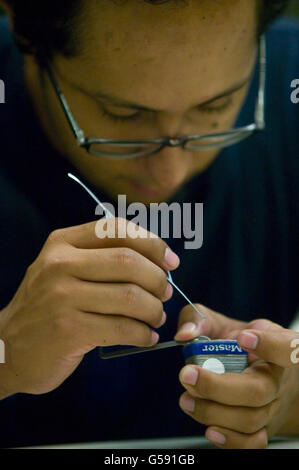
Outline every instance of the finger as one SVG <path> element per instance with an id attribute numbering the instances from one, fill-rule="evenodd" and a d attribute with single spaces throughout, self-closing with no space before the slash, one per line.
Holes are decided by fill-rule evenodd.
<path id="1" fill-rule="evenodd" d="M 180 382 L 191 395 L 200 397 L 226 405 L 238 406 L 259 407 L 264 406 L 276 399 L 279 389 L 280 379 L 283 369 L 276 367 L 266 363 L 254 363 L 240 374 L 231 373 L 217 374 L 195 365 L 188 365 L 182 368 L 179 375 Z"/>
<path id="2" fill-rule="evenodd" d="M 127 229 L 128 225 L 133 223 L 121 218 L 114 218 L 112 219 L 102 219 L 98 221 L 54 231 L 47 240 L 49 246 L 53 243 L 59 243 L 69 244 L 74 247 L 84 249 L 91 249 L 121 247 L 127 247 L 137 251 L 157 265 L 167 270 L 171 270 L 177 268 L 179 264 L 179 258 L 168 246 L 163 240 L 156 235 L 136 225 L 140 233 L 139 238 L 133 238 L 129 235 Z"/>
<path id="3" fill-rule="evenodd" d="M 113 315 L 123 315 L 146 323 L 155 328 L 159 327 L 165 322 L 166 317 L 163 313 L 163 306 L 162 302 L 151 294 L 135 284 L 123 283 L 119 284 L 84 282 L 81 281 L 77 283 L 78 288 L 72 288 L 72 305 L 78 310 L 88 312 Z"/>
<path id="4" fill-rule="evenodd" d="M 218 427 L 212 426 L 207 429 L 205 433 L 205 437 L 211 442 L 215 445 L 220 448 L 227 449 L 265 449 L 268 444 L 268 438 L 266 429 L 264 428 L 253 434 L 245 434 L 239 433 L 223 427 Z"/>
<path id="5" fill-rule="evenodd" d="M 241 433 L 250 434 L 254 433 L 265 427 L 279 406 L 279 402 L 278 399 L 263 407 L 255 408 L 223 405 L 212 401 L 195 398 L 186 392 L 180 397 L 179 402 L 181 409 L 197 421 L 207 426 L 215 425 L 227 428 Z"/>
<path id="6" fill-rule="evenodd" d="M 266 331 L 267 330 L 277 330 L 282 328 L 281 325 L 278 324 L 267 319 L 261 318 L 260 319 L 256 319 L 252 321 L 247 324 L 246 329 L 254 329 Z"/>
<path id="7" fill-rule="evenodd" d="M 75 344 L 79 354 L 84 354 L 98 346 L 105 347 L 103 346 L 126 345 L 142 347 L 155 345 L 159 339 L 159 335 L 147 325 L 137 320 L 122 316 L 114 315 L 103 315 L 77 311 L 69 315 L 63 315 L 60 320 L 56 322 L 61 330 L 61 337 L 64 344 L 70 343 L 72 350 Z"/>
<path id="8" fill-rule="evenodd" d="M 204 306 L 200 304 L 195 304 L 198 309 L 205 315 L 206 319 L 203 320 L 193 308 L 189 305 L 186 306 L 181 310 L 178 322 L 178 330 L 175 339 L 182 341 L 190 339 L 200 335 L 207 336 L 211 338 L 219 338 L 224 339 L 229 337 L 231 330 L 244 329 L 246 323 L 237 320 L 231 319 Z"/>
<path id="9" fill-rule="evenodd" d="M 248 352 L 247 356 L 248 360 L 249 365 L 250 364 L 255 361 L 260 359 L 259 358 L 256 354 L 255 354 L 252 352 Z M 237 340 L 237 339 L 240 334 L 240 329 L 238 330 L 234 330 L 230 332 L 229 337 L 228 339 Z"/>
<path id="10" fill-rule="evenodd" d="M 66 260 L 65 265 L 65 270 L 71 275 L 79 279 L 87 281 L 104 282 L 124 282 L 136 284 L 151 293 L 155 296 L 164 301 L 168 300 L 171 296 L 173 292 L 172 285 L 168 283 L 165 271 L 151 261 L 147 258 L 131 248 L 124 247 L 116 248 L 91 249 L 87 250 L 79 249 L 72 249 L 72 254 L 66 254 L 64 258 L 68 256 L 71 261 Z"/>
<path id="11" fill-rule="evenodd" d="M 282 367 L 290 367 L 299 363 L 299 334 L 294 331 L 282 328 L 264 331 L 254 330 L 246 330 L 240 333 L 237 340 L 241 347 L 248 351 L 255 352 L 261 359 L 278 365 Z"/>

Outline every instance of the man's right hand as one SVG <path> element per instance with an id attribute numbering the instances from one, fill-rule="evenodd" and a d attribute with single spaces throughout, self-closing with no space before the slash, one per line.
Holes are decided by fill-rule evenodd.
<path id="1" fill-rule="evenodd" d="M 165 271 L 175 269 L 179 263 L 179 259 L 168 247 L 164 241 L 156 236 L 143 238 L 118 237 L 120 227 L 129 222 L 124 219 L 113 219 L 116 225 L 115 238 L 97 238 L 96 233 L 96 224 L 108 222 L 103 219 L 99 221 L 55 231 L 51 233 L 36 260 L 30 265 L 18 290 L 9 304 L 0 314 L 0 338 L 4 341 L 6 364 L 0 365 L 0 399 L 15 393 L 41 394 L 49 392 L 59 386 L 78 366 L 86 353 L 98 346 L 125 345 L 140 346 L 150 346 L 158 342 L 158 336 L 151 328 L 159 328 L 166 320 L 162 302 L 168 300 L 173 292 Z"/>

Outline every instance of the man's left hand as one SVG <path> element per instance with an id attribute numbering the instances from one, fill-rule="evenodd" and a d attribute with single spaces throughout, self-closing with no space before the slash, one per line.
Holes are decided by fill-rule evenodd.
<path id="1" fill-rule="evenodd" d="M 267 448 L 268 439 L 278 433 L 288 419 L 292 410 L 292 406 L 298 397 L 299 383 L 298 367 L 288 368 L 279 366 L 279 348 L 277 353 L 277 363 L 268 363 L 261 357 L 249 351 L 249 366 L 240 374 L 231 373 L 217 374 L 201 368 L 195 365 L 187 365 L 180 371 L 179 378 L 183 386 L 187 390 L 180 398 L 180 406 L 184 412 L 197 421 L 207 426 L 206 437 L 218 447 L 234 449 L 257 448 Z M 212 339 L 234 339 L 238 338 L 242 330 L 268 331 L 279 332 L 284 329 L 278 325 L 267 320 L 261 319 L 247 323 L 231 319 L 202 306 L 197 304 L 206 317 L 203 321 L 190 306 L 184 307 L 180 314 L 178 331 L 175 337 L 178 340 L 187 340 L 202 335 L 208 336 Z"/>

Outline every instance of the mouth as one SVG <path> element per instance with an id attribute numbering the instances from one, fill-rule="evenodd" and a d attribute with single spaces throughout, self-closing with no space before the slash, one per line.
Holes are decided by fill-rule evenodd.
<path id="1" fill-rule="evenodd" d="M 134 181 L 130 181 L 131 185 L 138 191 L 149 196 L 158 197 L 164 197 L 172 193 L 172 192 L 169 191 L 169 188 L 161 190 L 162 189 L 157 189 L 149 186 L 143 185 Z"/>

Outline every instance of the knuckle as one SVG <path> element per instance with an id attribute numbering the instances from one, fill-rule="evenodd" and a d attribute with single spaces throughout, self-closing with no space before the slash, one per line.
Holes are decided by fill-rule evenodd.
<path id="1" fill-rule="evenodd" d="M 153 232 L 144 232 L 146 233 L 145 240 L 148 246 L 149 251 L 156 254 L 156 259 L 160 260 L 160 265 L 164 264 L 164 258 L 166 249 L 168 246 L 166 242 L 161 238 Z"/>
<path id="2" fill-rule="evenodd" d="M 72 298 L 72 293 L 70 287 L 68 286 L 64 283 L 56 283 L 52 286 L 51 293 L 51 297 L 55 299 L 56 302 L 60 304 L 63 303 L 71 298 Z"/>
<path id="3" fill-rule="evenodd" d="M 55 243 L 59 242 L 64 241 L 64 235 L 65 229 L 56 229 L 50 233 L 48 237 L 47 242 L 51 243 Z"/>
<path id="4" fill-rule="evenodd" d="M 127 284 L 123 289 L 123 295 L 125 304 L 131 307 L 136 305 L 139 295 L 140 294 L 138 286 L 134 284 Z"/>
<path id="5" fill-rule="evenodd" d="M 57 310 L 52 316 L 52 326 L 55 333 L 61 335 L 66 336 L 66 335 L 71 333 L 73 328 L 73 324 L 74 324 L 71 314 L 66 312 L 62 310 Z"/>
<path id="6" fill-rule="evenodd" d="M 24 279 L 24 284 L 27 292 L 28 292 L 32 289 L 30 288 L 34 288 L 37 276 L 36 273 L 36 266 L 37 262 L 35 261 L 27 267 Z"/>
<path id="7" fill-rule="evenodd" d="M 34 262 L 27 266 L 26 271 L 26 275 L 31 276 L 34 271 L 36 261 L 34 261 Z"/>
<path id="8" fill-rule="evenodd" d="M 124 317 L 125 318 L 119 318 L 115 325 L 116 335 L 120 340 L 121 344 L 129 344 L 133 346 L 146 346 L 151 344 L 151 332 L 150 328 L 145 325 L 139 324 L 128 319 Z"/>
<path id="9" fill-rule="evenodd" d="M 64 300 L 71 295 L 71 288 L 68 284 L 66 278 L 60 274 L 65 272 L 68 261 L 60 257 L 47 254 L 35 261 L 27 268 L 25 285 L 27 293 L 37 291 L 46 298 L 52 301 L 53 299 L 56 303 L 59 301 Z"/>
<path id="10" fill-rule="evenodd" d="M 266 318 L 260 318 L 250 322 L 248 326 L 251 328 L 249 329 L 255 329 L 260 330 L 260 335 L 263 335 L 265 330 L 271 329 L 274 330 L 272 329 L 278 330 L 276 329 L 282 330 L 282 327 L 278 324 Z"/>
<path id="11" fill-rule="evenodd" d="M 30 296 L 30 292 L 34 292 L 41 288 L 41 284 L 42 286 L 44 284 L 40 282 L 41 280 L 42 268 L 40 262 L 40 260 L 35 260 L 32 264 L 27 267 L 26 271 L 26 275 L 24 279 L 24 284 L 26 295 Z"/>
<path id="12" fill-rule="evenodd" d="M 123 247 L 116 249 L 116 262 L 117 266 L 121 268 L 126 270 L 131 269 L 136 265 L 136 253 L 132 249 L 124 247 Z"/>
<path id="13" fill-rule="evenodd" d="M 114 220 L 114 225 L 117 235 L 125 233 L 127 237 L 127 230 L 128 220 L 124 218 L 120 217 L 116 217 Z M 123 238 L 122 235 L 121 238 Z"/>
<path id="14" fill-rule="evenodd" d="M 44 272 L 50 273 L 57 272 L 61 272 L 66 271 L 66 270 L 69 265 L 71 261 L 64 255 L 52 252 L 44 256 L 42 260 L 40 261 L 41 265 L 41 270 Z"/>

